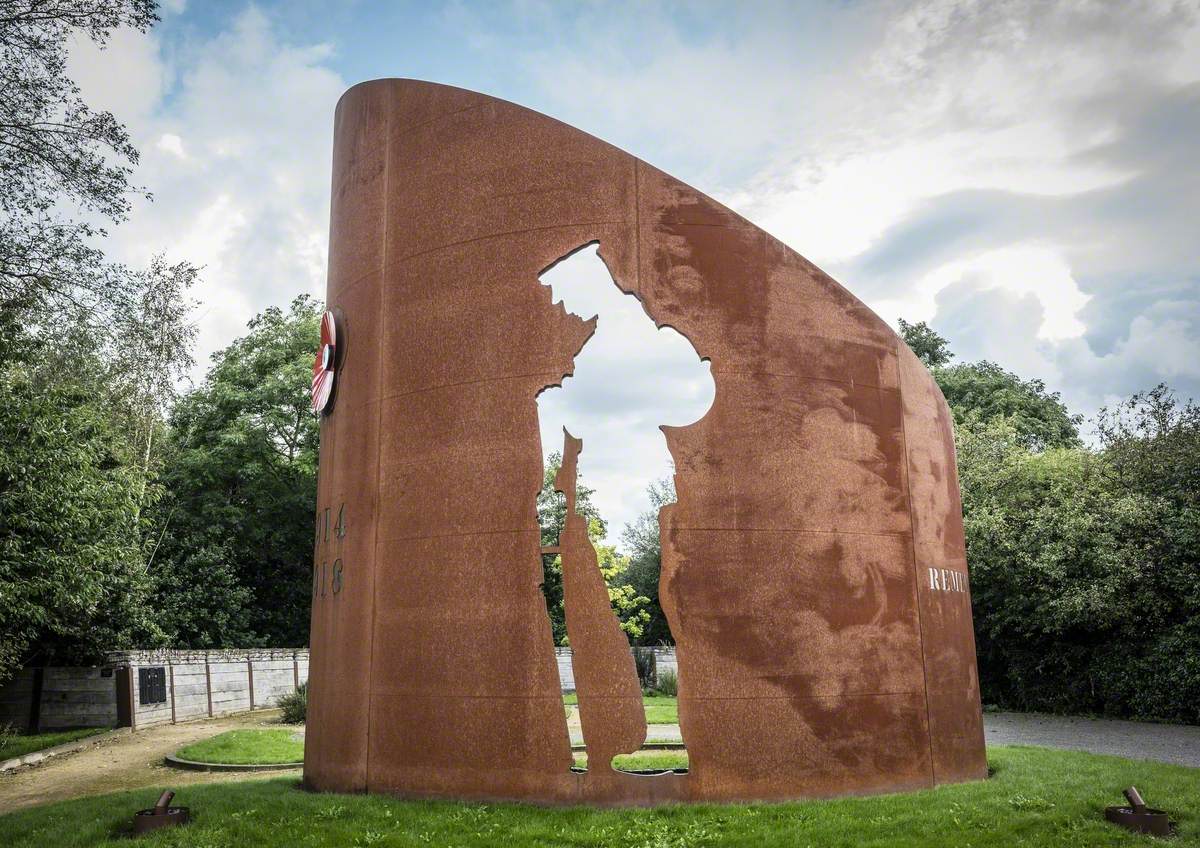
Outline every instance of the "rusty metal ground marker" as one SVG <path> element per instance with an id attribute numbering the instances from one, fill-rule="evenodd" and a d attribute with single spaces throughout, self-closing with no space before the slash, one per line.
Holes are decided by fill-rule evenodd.
<path id="1" fill-rule="evenodd" d="M 133 831 L 136 836 L 162 828 L 186 824 L 189 820 L 189 807 L 171 807 L 170 803 L 176 793 L 166 789 L 160 796 L 154 807 L 137 811 L 133 816 Z"/>
<path id="2" fill-rule="evenodd" d="M 1136 787 L 1130 786 L 1123 793 L 1131 806 L 1108 806 L 1105 811 L 1106 820 L 1132 831 L 1162 837 L 1171 836 L 1171 828 L 1168 814 L 1162 810 L 1150 808 L 1146 805 Z"/>

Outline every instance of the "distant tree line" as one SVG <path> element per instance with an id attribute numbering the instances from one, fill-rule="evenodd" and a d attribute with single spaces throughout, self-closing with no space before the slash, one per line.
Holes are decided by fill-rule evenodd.
<path id="1" fill-rule="evenodd" d="M 1181 402 L 1162 384 L 1099 412 L 1091 424 L 1090 445 L 1079 438 L 1080 417 L 1068 415 L 1057 393 L 1048 394 L 1040 381 L 1023 381 L 991 362 L 952 365 L 947 343 L 925 325 L 900 323 L 900 332 L 931 370 L 953 411 L 983 702 L 1016 709 L 1200 721 L 1200 409 L 1191 401 Z"/>

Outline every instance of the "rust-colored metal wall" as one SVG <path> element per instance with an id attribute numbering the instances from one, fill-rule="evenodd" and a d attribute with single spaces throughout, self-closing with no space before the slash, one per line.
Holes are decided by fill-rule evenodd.
<path id="1" fill-rule="evenodd" d="M 782 798 L 903 789 L 985 777 L 986 769 L 950 413 L 934 382 L 900 339 L 860 301 L 806 260 L 715 201 L 618 149 L 545 116 L 484 95 L 424 82 L 379 79 L 348 90 L 336 112 L 328 302 L 339 318 L 335 405 L 322 424 L 305 780 L 316 789 L 435 796 L 619 803 Z M 621 290 L 637 295 L 651 320 L 678 329 L 710 363 L 717 394 L 710 412 L 691 426 L 663 428 L 676 466 L 677 503 L 662 512 L 663 567 L 660 595 L 679 649 L 681 727 L 691 760 L 689 774 L 641 777 L 598 769 L 574 773 L 545 605 L 535 501 L 543 479 L 536 395 L 568 376 L 594 325 L 566 312 L 537 277 L 555 261 L 593 241 Z M 624 698 L 616 643 L 604 635 L 590 650 L 593 677 Z"/>

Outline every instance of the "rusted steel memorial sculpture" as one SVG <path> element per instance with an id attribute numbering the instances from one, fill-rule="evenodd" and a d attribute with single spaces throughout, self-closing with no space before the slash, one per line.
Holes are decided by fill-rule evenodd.
<path id="1" fill-rule="evenodd" d="M 985 777 L 986 767 L 950 413 L 934 381 L 902 341 L 858 299 L 799 255 L 713 200 L 611 145 L 533 111 L 470 91 L 409 80 L 378 80 L 349 89 L 336 111 L 328 291 L 330 316 L 313 382 L 322 413 L 305 784 L 319 790 L 388 792 L 402 795 L 610 803 L 771 799 L 908 789 Z M 620 290 L 636 296 L 655 325 L 676 328 L 710 364 L 717 394 L 709 412 L 690 426 L 663 428 L 674 463 L 677 502 L 661 510 L 661 601 L 677 645 L 680 725 L 691 763 L 687 774 L 635 775 L 612 770 L 611 756 L 638 749 L 646 733 L 633 661 L 612 616 L 582 518 L 574 515 L 575 461 L 583 445 L 568 433 L 556 487 L 568 497 L 568 519 L 559 547 L 589 770 L 574 771 L 542 581 L 541 540 L 535 505 L 544 475 L 536 395 L 566 378 L 596 325 L 566 311 L 538 276 L 563 257 L 594 242 Z"/>

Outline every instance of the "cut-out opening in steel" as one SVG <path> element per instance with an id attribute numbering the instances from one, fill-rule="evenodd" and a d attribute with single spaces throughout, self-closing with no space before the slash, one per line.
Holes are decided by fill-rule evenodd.
<path id="1" fill-rule="evenodd" d="M 594 315 L 595 330 L 575 358 L 573 375 L 557 392 L 543 391 L 538 396 L 543 451 L 557 445 L 560 425 L 587 436 L 588 482 L 600 514 L 613 523 L 592 542 L 601 545 L 600 556 L 612 558 L 616 551 L 614 525 L 634 526 L 658 540 L 658 509 L 674 500 L 671 459 L 660 426 L 673 423 L 685 425 L 704 417 L 714 400 L 715 388 L 707 361 L 701 358 L 689 340 L 672 327 L 657 327 L 636 297 L 622 290 L 602 257 L 598 241 L 582 244 L 547 267 L 539 277 L 566 311 L 585 320 Z M 551 547 L 544 548 L 544 590 L 553 625 L 561 567 L 556 540 L 550 540 Z M 612 509 L 608 504 L 645 501 L 635 514 Z M 575 739 L 587 744 L 587 731 L 567 718 Z M 639 681 L 646 688 L 655 684 L 654 673 L 646 674 L 638 661 Z M 657 604 L 657 573 L 650 588 L 638 587 Z M 612 769 L 642 773 L 645 769 L 621 769 L 620 753 L 612 758 Z M 672 765 L 648 773 L 677 772 Z M 562 508 L 562 494 L 554 506 Z M 653 739 L 655 725 L 649 725 Z"/>

